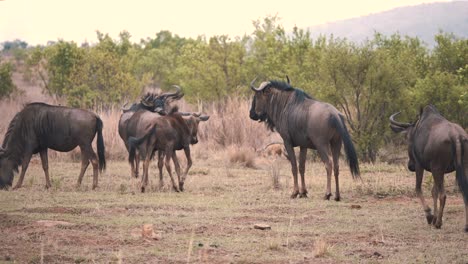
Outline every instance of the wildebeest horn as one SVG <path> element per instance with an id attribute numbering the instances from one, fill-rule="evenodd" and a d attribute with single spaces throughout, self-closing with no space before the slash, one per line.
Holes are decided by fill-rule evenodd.
<path id="1" fill-rule="evenodd" d="M 177 112 L 182 116 L 191 116 L 192 114 L 193 113 L 185 112 Z"/>
<path id="2" fill-rule="evenodd" d="M 253 78 L 255 79 L 250 83 L 250 88 L 254 91 L 259 92 L 257 91 L 261 91 L 261 89 L 255 87 L 254 84 L 257 79 L 257 77 Z"/>
<path id="3" fill-rule="evenodd" d="M 148 94 L 144 96 L 142 96 L 141 101 L 142 104 L 148 107 L 154 107 L 154 101 L 153 103 L 154 96 L 149 94 Z"/>
<path id="4" fill-rule="evenodd" d="M 201 112 L 197 112 L 192 114 L 194 115 L 192 116 L 199 117 L 201 116 Z"/>
<path id="5" fill-rule="evenodd" d="M 392 114 L 389 119 L 390 119 L 391 124 L 399 127 L 406 128 L 410 127 L 413 125 L 410 123 L 403 123 L 395 121 L 394 118 L 402 112 L 398 112 L 393 114 Z"/>
<path id="6" fill-rule="evenodd" d="M 286 79 L 288 84 L 290 84 L 290 80 L 288 76 L 289 75 L 286 75 Z"/>
<path id="7" fill-rule="evenodd" d="M 160 96 L 167 99 L 171 98 L 173 100 L 177 100 L 181 99 L 184 95 L 184 93 L 182 91 L 181 87 L 177 85 L 173 85 L 173 86 L 176 90 L 175 92 L 171 93 L 166 93 Z"/>
<path id="8" fill-rule="evenodd" d="M 122 105 L 121 110 L 125 112 L 125 111 L 129 111 L 131 109 L 129 108 L 125 109 L 125 108 L 128 103 L 129 102 L 125 102 L 125 103 L 126 104 Z"/>

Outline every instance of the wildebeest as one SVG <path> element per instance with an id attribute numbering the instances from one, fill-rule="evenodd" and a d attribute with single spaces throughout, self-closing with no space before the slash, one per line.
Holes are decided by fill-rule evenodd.
<path id="1" fill-rule="evenodd" d="M 263 82 L 257 89 L 254 85 L 256 78 L 250 84 L 251 88 L 255 93 L 250 111 L 250 118 L 266 124 L 272 130 L 276 130 L 281 136 L 292 167 L 292 172 L 294 179 L 294 187 L 291 198 L 302 197 L 308 197 L 304 177 L 307 148 L 316 149 L 321 159 L 326 166 L 327 176 L 327 185 L 325 199 L 329 199 L 331 195 L 331 174 L 333 168 L 336 185 L 336 201 L 340 201 L 339 183 L 338 179 L 339 171 L 339 157 L 342 143 L 344 143 L 345 150 L 353 178 L 359 177 L 359 167 L 356 153 L 342 116 L 336 108 L 329 104 L 314 99 L 301 90 L 294 88 L 286 82 L 274 81 Z M 293 148 L 298 146 L 300 147 L 299 164 L 299 171 L 301 175 L 301 189 L 299 189 L 298 182 L 296 157 Z"/>
<path id="2" fill-rule="evenodd" d="M 171 108 L 170 103 L 177 100 L 181 99 L 184 95 L 179 86 L 175 85 L 176 90 L 175 92 L 159 94 L 151 93 L 146 93 L 141 99 L 140 103 L 133 104 L 130 108 L 126 109 L 122 108 L 123 112 L 120 118 L 118 128 L 119 134 L 123 141 L 128 151 L 129 151 L 128 140 L 129 136 L 132 135 L 133 127 L 128 127 L 128 122 L 135 112 L 141 110 L 145 110 L 153 113 L 158 116 L 162 116 L 169 112 Z M 134 177 L 138 177 L 139 165 L 139 158 L 137 158 L 134 163 L 132 167 L 132 174 Z"/>
<path id="3" fill-rule="evenodd" d="M 137 129 L 138 133 L 134 137 L 130 137 L 128 142 L 130 149 L 129 161 L 131 165 L 135 158 L 135 152 L 137 149 L 143 159 L 144 157 L 141 191 L 144 192 L 148 182 L 148 173 L 149 163 L 156 150 L 165 155 L 165 165 L 171 179 L 173 189 L 178 192 L 183 190 L 184 183 L 188 172 L 192 164 L 190 152 L 190 144 L 196 144 L 198 141 L 198 125 L 200 121 L 206 121 L 210 118 L 208 116 L 195 113 L 188 117 L 184 117 L 175 109 L 170 114 L 142 122 L 138 123 L 133 123 L 146 119 L 139 117 L 145 115 L 149 118 L 148 112 L 142 111 L 136 112 L 129 122 L 129 124 L 144 129 Z M 183 175 L 181 176 L 179 163 L 175 151 L 184 149 L 187 160 L 187 166 Z M 172 157 L 178 178 L 178 184 L 176 184 L 171 171 L 170 162 Z M 162 177 L 160 177 L 160 185 L 162 185 Z"/>
<path id="4" fill-rule="evenodd" d="M 96 114 L 86 110 L 59 106 L 54 106 L 43 103 L 32 103 L 27 105 L 18 113 L 15 116 L 10 123 L 0 150 L 0 188 L 7 188 L 12 185 L 14 173 L 18 171 L 18 165 L 22 166 L 20 177 L 14 189 L 21 187 L 28 165 L 33 154 L 40 153 L 43 168 L 46 180 L 46 189 L 51 186 L 48 169 L 48 157 L 47 152 L 49 148 L 61 152 L 68 152 L 79 146 L 81 150 L 82 161 L 81 170 L 79 175 L 77 184 L 80 185 L 84 174 L 91 160 L 93 168 L 93 190 L 98 186 L 98 170 L 102 171 L 106 167 L 105 154 L 105 149 L 102 132 L 103 124 L 100 118 Z M 93 150 L 91 144 L 97 133 L 97 146 L 98 158 Z"/>
<path id="5" fill-rule="evenodd" d="M 413 123 L 403 123 L 395 121 L 395 117 L 399 112 L 390 116 L 391 128 L 394 132 L 406 132 L 409 159 L 408 164 L 408 169 L 416 173 L 416 193 L 420 200 L 425 212 L 428 223 L 433 225 L 437 228 L 442 227 L 442 219 L 446 198 L 444 186 L 444 174 L 456 171 L 456 178 L 464 199 L 466 218 L 465 231 L 468 232 L 468 154 L 468 136 L 462 127 L 445 119 L 438 111 L 435 106 L 429 105 L 421 109 L 418 120 Z M 434 215 L 432 215 L 430 207 L 426 204 L 421 187 L 424 170 L 431 172 L 434 180 L 434 184 L 432 190 L 432 194 L 434 205 Z M 439 202 L 440 208 L 438 208 L 437 199 Z"/>

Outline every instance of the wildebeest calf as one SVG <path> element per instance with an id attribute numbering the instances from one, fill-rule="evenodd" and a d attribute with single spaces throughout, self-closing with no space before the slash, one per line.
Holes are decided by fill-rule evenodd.
<path id="1" fill-rule="evenodd" d="M 129 137 L 134 135 L 135 127 L 131 125 L 128 125 L 129 122 L 134 113 L 140 110 L 144 110 L 148 112 L 148 116 L 157 117 L 164 115 L 169 112 L 171 108 L 170 103 L 177 100 L 180 100 L 184 95 L 180 87 L 174 84 L 176 91 L 171 93 L 161 93 L 163 94 L 149 93 L 145 94 L 141 99 L 140 103 L 133 104 L 130 108 L 126 109 L 122 108 L 122 113 L 119 121 L 118 130 L 119 134 L 123 141 L 128 151 L 129 151 L 128 140 Z M 137 157 L 132 165 L 132 169 L 131 173 L 133 177 L 138 177 L 139 165 L 139 158 Z"/>
<path id="2" fill-rule="evenodd" d="M 135 137 L 130 137 L 128 142 L 130 149 L 129 161 L 131 164 L 134 162 L 136 149 L 139 152 L 141 157 L 144 158 L 141 191 L 144 192 L 148 182 L 148 171 L 150 160 L 156 151 L 162 151 L 165 156 L 165 165 L 171 179 L 173 188 L 177 192 L 182 191 L 187 174 L 192 164 L 190 152 L 190 144 L 196 144 L 198 141 L 198 126 L 199 122 L 208 120 L 209 116 L 202 116 L 199 114 L 193 114 L 189 117 L 183 117 L 181 113 L 177 112 L 173 112 L 165 116 L 155 118 L 149 122 L 144 123 L 145 128 L 138 133 Z M 182 176 L 180 172 L 180 167 L 175 150 L 184 150 L 187 160 L 187 168 Z M 171 172 L 170 161 L 172 157 L 178 178 L 178 183 L 177 185 Z M 131 119 L 140 120 L 139 115 L 145 115 L 144 111 L 137 111 Z"/>
<path id="3" fill-rule="evenodd" d="M 91 160 L 93 168 L 93 190 L 98 186 L 98 169 L 102 171 L 105 167 L 105 150 L 102 132 L 103 124 L 101 120 L 96 114 L 86 110 L 59 106 L 54 106 L 43 103 L 32 103 L 25 106 L 23 110 L 16 114 L 10 123 L 0 150 L 0 189 L 7 188 L 12 185 L 14 173 L 18 171 L 18 165 L 22 166 L 20 177 L 14 189 L 21 187 L 28 165 L 33 154 L 40 153 L 41 160 L 45 175 L 46 181 L 46 189 L 51 186 L 48 169 L 48 158 L 47 151 L 49 148 L 61 152 L 68 152 L 79 146 L 81 150 L 82 164 L 77 184 L 80 185 L 84 174 Z M 93 150 L 91 144 L 97 133 L 97 144 L 98 158 Z"/>

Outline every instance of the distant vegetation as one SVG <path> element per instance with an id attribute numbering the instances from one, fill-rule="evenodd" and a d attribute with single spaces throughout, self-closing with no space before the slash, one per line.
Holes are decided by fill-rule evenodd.
<path id="1" fill-rule="evenodd" d="M 465 129 L 468 125 L 468 40 L 448 33 L 437 34 L 434 38 L 436 44 L 431 50 L 418 39 L 399 35 L 386 36 L 377 33 L 370 39 L 360 44 L 333 37 L 312 38 L 309 32 L 296 28 L 289 35 L 280 24 L 278 17 L 268 17 L 254 22 L 254 31 L 252 35 L 234 39 L 224 35 L 210 38 L 184 38 L 167 31 L 161 31 L 153 38 L 148 38 L 137 43 L 130 42 L 131 34 L 123 31 L 116 40 L 98 31 L 96 44 L 79 44 L 72 42 L 60 41 L 43 46 L 25 48 L 20 45 L 2 52 L 25 62 L 25 76 L 39 81 L 49 94 L 66 99 L 71 106 L 90 108 L 101 107 L 106 108 L 124 100 L 133 100 L 139 96 L 143 88 L 150 86 L 167 88 L 174 84 L 181 85 L 189 102 L 222 102 L 232 96 L 251 96 L 248 85 L 256 75 L 261 80 L 275 79 L 284 80 L 287 74 L 291 79 L 293 86 L 303 89 L 315 98 L 332 103 L 347 116 L 348 126 L 357 144 L 362 160 L 375 161 L 377 151 L 391 135 L 388 128 L 388 116 L 397 111 L 403 111 L 402 120 L 414 120 L 418 113 L 419 107 L 430 103 L 435 104 L 448 119 L 460 123 Z M 9 77 L 13 68 L 2 62 L 0 69 L 0 96 L 11 92 Z"/>

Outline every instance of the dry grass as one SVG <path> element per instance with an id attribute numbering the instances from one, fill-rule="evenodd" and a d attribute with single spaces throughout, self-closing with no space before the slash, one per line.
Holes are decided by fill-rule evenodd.
<path id="1" fill-rule="evenodd" d="M 341 177 L 342 202 L 326 201 L 322 200 L 326 184 L 325 168 L 321 163 L 307 162 L 306 181 L 309 192 L 309 199 L 289 199 L 291 187 L 286 185 L 290 178 L 288 161 L 284 159 L 275 161 L 280 169 L 289 173 L 279 179 L 284 188 L 275 191 L 271 187 L 271 160 L 259 158 L 256 169 L 233 166 L 228 169 L 235 177 L 227 175 L 225 164 L 195 156 L 193 173 L 188 176 L 185 193 L 174 193 L 168 188 L 158 189 L 157 168 L 153 162 L 150 171 L 150 185 L 154 188 L 144 195 L 138 192 L 139 179 L 130 178 L 128 163 L 121 161 L 110 162 L 106 173 L 100 177 L 100 189 L 91 192 L 92 172 L 87 172 L 82 187 L 76 190 L 74 186 L 79 171 L 80 163 L 53 161 L 50 165 L 51 176 L 57 184 L 50 190 L 44 190 L 44 177 L 38 157 L 33 160 L 27 174 L 24 188 L 14 191 L 0 192 L 0 235 L 2 242 L 0 249 L 0 261 L 7 259 L 21 263 L 33 262 L 56 263 L 106 263 L 110 262 L 135 263 L 179 263 L 200 261 L 206 263 L 295 263 L 308 262 L 331 263 L 373 263 L 377 261 L 385 263 L 463 263 L 466 259 L 466 234 L 462 231 L 465 216 L 461 195 L 448 192 L 443 228 L 437 231 L 426 224 L 423 211 L 416 198 L 401 194 L 397 189 L 414 189 L 414 177 L 411 173 L 383 164 L 363 167 L 363 182 L 352 181 L 349 171 L 343 166 Z M 152 240 L 133 235 L 135 230 L 139 235 L 144 224 L 151 224 L 157 234 L 161 235 L 159 240 Z M 385 197 L 357 190 L 371 184 L 376 188 L 387 191 Z M 48 227 L 40 226 L 38 220 L 66 221 L 73 225 Z M 252 228 L 257 222 L 271 225 L 271 230 L 260 230 Z M 447 179 L 448 186 L 455 182 L 451 174 Z M 165 173 L 166 186 L 170 185 Z M 426 197 L 430 193 L 425 189 Z"/>
<path id="2" fill-rule="evenodd" d="M 329 244 L 327 243 L 325 239 L 321 237 L 322 238 L 317 239 L 314 244 L 314 248 L 313 253 L 314 257 L 318 258 L 322 258 L 330 255 L 331 254 L 331 250 L 333 247 Z"/>
<path id="3" fill-rule="evenodd" d="M 299 263 L 308 262 L 331 263 L 465 263 L 467 258 L 466 234 L 462 232 L 465 217 L 462 198 L 449 187 L 443 228 L 437 231 L 426 224 L 422 208 L 414 196 L 414 175 L 406 170 L 403 165 L 389 165 L 385 163 L 361 164 L 362 181 L 353 181 L 344 160 L 340 165 L 341 202 L 322 200 L 326 187 L 326 173 L 323 164 L 308 161 L 306 165 L 306 181 L 309 194 L 309 199 L 290 199 L 291 184 L 290 163 L 284 158 L 258 157 L 254 152 L 269 143 L 275 135 L 268 132 L 263 125 L 248 119 L 249 101 L 244 98 L 229 98 L 223 103 L 204 106 L 205 112 L 211 115 L 210 121 L 200 125 L 200 142 L 192 148 L 194 163 L 185 184 L 185 193 L 173 193 L 165 172 L 165 188 L 159 190 L 155 163 L 151 163 L 149 192 L 144 194 L 138 192 L 139 179 L 130 178 L 129 166 L 124 160 L 126 151 L 116 129 L 120 115 L 120 106 L 105 110 L 97 110 L 104 123 L 104 134 L 109 168 L 100 178 L 100 188 L 91 192 L 92 172 L 88 169 L 81 188 L 74 188 L 80 168 L 79 162 L 73 162 L 74 153 L 51 153 L 50 171 L 53 188 L 44 191 L 44 177 L 38 156 L 33 158 L 25 178 L 24 187 L 16 191 L 0 192 L 0 261 L 24 263 L 182 263 L 199 261 L 205 263 Z M 23 100 L 0 101 L 0 141 L 14 114 L 22 108 Z M 143 224 L 152 224 L 160 236 L 161 240 L 149 240 L 133 235 L 134 230 L 140 231 Z M 46 227 L 38 225 L 38 220 L 56 220 L 70 222 L 71 226 Z M 271 230 L 259 230 L 252 228 L 255 223 L 265 223 L 271 226 Z M 447 175 L 446 186 L 455 186 L 454 175 Z M 202 109 L 181 102 L 181 110 Z M 424 185 L 426 197 L 430 194 L 429 185 Z M 181 158 L 182 167 L 185 160 Z"/>

